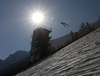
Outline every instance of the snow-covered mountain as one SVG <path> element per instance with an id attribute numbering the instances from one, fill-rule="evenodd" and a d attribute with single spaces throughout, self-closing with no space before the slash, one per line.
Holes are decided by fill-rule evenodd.
<path id="1" fill-rule="evenodd" d="M 28 56 L 29 56 L 29 52 L 21 50 L 16 51 L 14 54 L 10 54 L 4 61 L 2 60 L 0 60 L 0 69 L 2 69 L 8 67 L 8 66 L 21 60 Z"/>
<path id="2" fill-rule="evenodd" d="M 62 49 L 54 54 L 45 59 L 36 65 L 16 75 L 17 76 L 100 76 L 100 28 L 96 30 L 79 39 L 67 46 Z"/>

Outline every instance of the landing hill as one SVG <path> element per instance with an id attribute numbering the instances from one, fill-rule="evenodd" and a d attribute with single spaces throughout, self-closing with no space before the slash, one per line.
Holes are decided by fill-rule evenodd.
<path id="1" fill-rule="evenodd" d="M 90 33 L 79 39 L 67 46 L 60 50 L 54 54 L 43 60 L 41 62 L 34 66 L 16 75 L 17 76 L 100 76 L 100 28 Z"/>

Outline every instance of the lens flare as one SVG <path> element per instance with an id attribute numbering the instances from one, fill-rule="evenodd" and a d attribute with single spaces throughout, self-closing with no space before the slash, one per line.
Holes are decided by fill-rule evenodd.
<path id="1" fill-rule="evenodd" d="M 53 20 L 53 18 L 50 19 Z"/>

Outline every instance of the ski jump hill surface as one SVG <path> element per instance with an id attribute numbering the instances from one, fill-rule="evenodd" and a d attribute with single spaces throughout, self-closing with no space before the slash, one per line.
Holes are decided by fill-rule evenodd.
<path id="1" fill-rule="evenodd" d="M 54 54 L 43 60 L 36 65 L 16 75 L 17 76 L 100 76 L 100 28 L 90 33 L 79 39 L 67 46 L 63 48 Z"/>

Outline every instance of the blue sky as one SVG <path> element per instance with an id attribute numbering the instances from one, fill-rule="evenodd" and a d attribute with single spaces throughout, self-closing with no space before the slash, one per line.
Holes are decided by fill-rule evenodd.
<path id="1" fill-rule="evenodd" d="M 48 19 L 44 22 L 43 23 L 44 26 L 51 27 L 53 30 L 50 36 L 52 35 L 52 39 L 58 38 L 67 34 L 72 30 L 75 31 L 77 31 L 82 22 L 86 23 L 87 22 L 92 23 L 98 20 L 100 15 L 100 0 L 0 0 L 0 59 L 4 59 L 8 57 L 10 55 L 8 54 L 13 54 L 15 51 L 20 50 L 24 50 L 29 51 L 31 46 L 30 44 L 31 40 L 31 36 L 33 32 L 33 30 L 37 27 L 36 24 L 32 23 L 32 22 L 30 19 L 31 13 L 38 10 L 43 12 L 46 16 L 46 19 Z M 71 26 L 66 28 L 61 25 L 60 22 L 65 22 Z M 52 21 L 51 18 L 54 18 Z"/>

